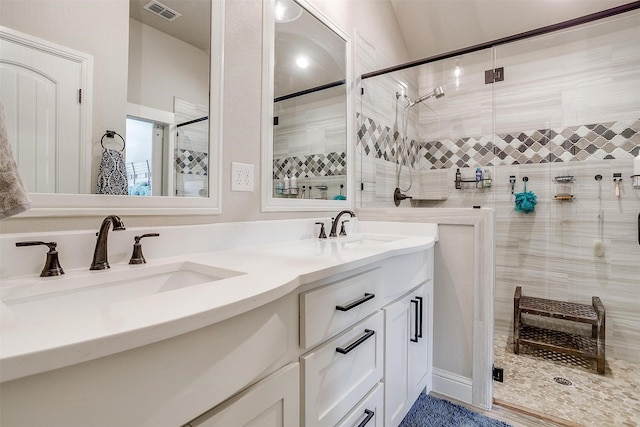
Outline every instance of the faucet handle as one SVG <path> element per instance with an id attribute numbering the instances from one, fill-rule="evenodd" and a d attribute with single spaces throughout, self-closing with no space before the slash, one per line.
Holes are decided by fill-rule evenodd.
<path id="1" fill-rule="evenodd" d="M 347 235 L 345 227 L 345 223 L 350 221 L 348 220 L 343 220 L 341 223 L 341 230 L 339 234 L 341 236 L 347 236 Z"/>
<path id="2" fill-rule="evenodd" d="M 146 263 L 146 261 L 143 254 L 142 249 L 141 239 L 145 237 L 157 237 L 161 234 L 157 233 L 148 233 L 138 236 L 134 236 L 135 242 L 133 246 L 133 252 L 129 262 L 129 264 L 141 264 Z"/>
<path id="3" fill-rule="evenodd" d="M 58 243 L 54 242 L 30 241 L 26 241 L 24 242 L 16 242 L 16 247 L 43 245 L 47 246 L 49 249 L 46 260 L 45 264 L 40 274 L 40 277 L 49 277 L 63 275 L 64 271 L 59 262 L 58 253 L 56 249 Z"/>
<path id="4" fill-rule="evenodd" d="M 321 225 L 320 233 L 319 234 L 318 238 L 322 239 L 326 239 L 327 238 L 325 230 L 325 224 L 322 222 L 317 222 L 314 224 Z"/>

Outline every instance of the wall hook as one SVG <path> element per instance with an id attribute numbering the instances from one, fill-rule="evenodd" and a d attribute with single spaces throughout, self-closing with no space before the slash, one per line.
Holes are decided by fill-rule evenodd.
<path id="1" fill-rule="evenodd" d="M 509 181 L 511 185 L 511 194 L 514 194 L 514 189 L 516 180 L 516 176 L 513 175 L 509 177 Z"/>

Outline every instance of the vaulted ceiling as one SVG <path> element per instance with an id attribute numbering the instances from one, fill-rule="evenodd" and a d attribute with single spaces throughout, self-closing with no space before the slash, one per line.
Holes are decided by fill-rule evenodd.
<path id="1" fill-rule="evenodd" d="M 394 11 L 411 60 L 416 60 L 513 35 L 629 3 L 629 0 L 390 0 Z"/>

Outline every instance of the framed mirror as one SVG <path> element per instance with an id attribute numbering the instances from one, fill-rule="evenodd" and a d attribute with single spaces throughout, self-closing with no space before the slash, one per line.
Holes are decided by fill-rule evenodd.
<path id="1" fill-rule="evenodd" d="M 3 44 L 0 56 L 0 69 L 5 83 L 0 87 L 12 145 L 34 207 L 20 216 L 102 215 L 107 211 L 133 215 L 215 214 L 220 212 L 220 160 L 222 125 L 222 79 L 224 20 L 224 2 L 220 0 L 113 0 L 106 3 L 100 2 L 41 0 L 28 1 L 7 0 L 0 3 L 0 40 Z M 22 76 L 11 81 L 4 77 L 17 75 L 10 67 L 12 60 L 6 47 L 14 41 L 40 50 L 40 42 L 60 62 L 64 75 L 73 75 L 79 85 L 66 100 L 60 96 L 49 101 L 49 118 L 21 111 L 20 117 L 37 117 L 26 124 L 16 119 L 18 107 L 6 105 L 12 91 L 19 85 L 39 87 L 49 73 L 36 72 L 32 82 Z M 118 170 L 129 179 L 121 192 L 100 191 L 100 180 L 102 156 L 108 150 L 123 153 L 123 167 Z M 45 149 L 38 151 L 28 143 L 41 128 L 47 128 Z M 78 69 L 77 75 L 69 72 L 65 61 Z M 198 30 L 193 21 L 203 24 Z M 62 93 L 54 87 L 53 93 Z"/>
<path id="2" fill-rule="evenodd" d="M 264 211 L 317 211 L 349 208 L 353 206 L 351 152 L 353 121 L 351 94 L 352 87 L 350 38 L 324 15 L 304 0 L 269 0 L 264 2 L 264 46 L 263 69 L 269 71 L 264 73 L 262 149 L 262 207 Z"/>

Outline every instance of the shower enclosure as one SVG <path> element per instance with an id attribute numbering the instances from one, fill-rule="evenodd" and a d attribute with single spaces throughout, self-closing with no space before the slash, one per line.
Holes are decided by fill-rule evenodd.
<path id="1" fill-rule="evenodd" d="M 638 216 L 640 212 L 640 189 L 632 184 L 634 158 L 640 154 L 640 13 L 637 9 L 567 28 L 459 54 L 442 55 L 440 59 L 403 68 L 366 75 L 360 80 L 362 91 L 356 111 L 358 130 L 356 151 L 359 193 L 356 200 L 361 208 L 394 206 L 394 189 L 410 187 L 400 207 L 458 208 L 485 207 L 495 208 L 495 270 L 494 329 L 497 345 L 508 345 L 513 326 L 513 299 L 516 286 L 522 286 L 524 294 L 548 299 L 589 304 L 593 295 L 600 297 L 606 309 L 606 357 L 640 364 L 640 250 Z M 360 70 L 381 69 L 375 62 L 376 54 L 369 46 L 357 54 Z M 434 87 L 443 89 L 445 96 L 437 100 L 433 98 L 405 110 L 404 95 L 413 100 L 432 92 Z M 536 198 L 532 212 L 515 211 L 516 196 L 526 191 Z"/>

